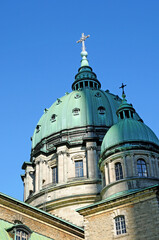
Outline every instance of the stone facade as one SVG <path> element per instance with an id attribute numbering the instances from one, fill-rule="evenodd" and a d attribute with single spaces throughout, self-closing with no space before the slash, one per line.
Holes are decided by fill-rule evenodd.
<path id="1" fill-rule="evenodd" d="M 81 64 L 72 87 L 72 91 L 56 101 L 50 108 L 45 110 L 35 129 L 32 139 L 32 149 L 30 162 L 24 162 L 23 167 L 25 174 L 21 176 L 24 183 L 24 201 L 28 204 L 34 206 L 34 208 L 27 205 L 31 212 L 36 212 L 37 216 L 33 221 L 33 216 L 28 210 L 23 218 L 25 223 L 31 229 L 54 239 L 83 239 L 83 227 L 84 225 L 85 240 L 110 240 L 114 239 L 133 240 L 158 240 L 159 232 L 158 228 L 159 220 L 158 192 L 159 188 L 159 152 L 159 141 L 153 131 L 146 126 L 143 121 L 136 112 L 132 105 L 127 103 L 126 96 L 123 89 L 122 99 L 107 91 L 100 90 L 101 85 L 92 69 L 89 65 L 87 59 L 87 51 L 81 53 L 82 58 Z M 24 203 L 21 214 L 24 215 L 26 207 Z M 45 213 L 35 208 L 36 207 L 50 213 Z M 41 212 L 44 217 L 41 219 Z"/>
<path id="2" fill-rule="evenodd" d="M 158 152 L 149 151 L 147 150 L 143 150 L 142 148 L 139 150 L 134 150 L 136 149 L 122 151 L 118 153 L 115 153 L 105 159 L 102 163 L 100 168 L 102 173 L 103 187 L 101 194 L 103 199 L 119 192 L 126 191 L 124 190 L 143 188 L 159 183 L 159 156 Z M 139 177 L 137 167 L 137 162 L 139 159 L 143 159 L 146 164 L 147 172 L 147 176 L 145 176 Z M 117 181 L 116 182 L 115 169 L 115 164 L 117 163 L 121 163 L 123 174 L 123 178 Z"/>
<path id="3" fill-rule="evenodd" d="M 38 155 L 34 160 L 34 165 L 25 163 L 23 167 L 25 170 L 24 183 L 25 187 L 24 194 L 24 199 L 28 203 L 39 208 L 55 214 L 58 216 L 68 220 L 79 226 L 83 226 L 83 217 L 78 214 L 75 210 L 77 208 L 88 205 L 100 200 L 101 183 L 100 174 L 98 167 L 98 164 L 100 149 L 95 142 L 87 141 L 85 146 L 76 146 L 69 149 L 66 145 L 58 147 L 56 152 L 51 154 L 47 156 L 43 154 Z M 75 167 L 76 161 L 82 161 L 83 167 L 82 172 L 83 170 L 82 176 L 76 176 L 76 171 Z M 54 167 L 57 167 L 57 182 L 53 184 L 52 173 Z"/>
<path id="4" fill-rule="evenodd" d="M 146 190 L 143 190 L 114 199 L 105 201 L 102 201 L 87 208 L 84 208 L 78 211 L 85 217 L 85 240 L 110 240 L 114 239 L 133 240 L 158 240 L 159 232 L 158 223 L 159 225 L 159 209 L 158 194 L 159 186 L 153 187 Z M 126 233 L 119 235 L 116 234 L 115 218 L 118 216 L 124 216 L 126 225 Z"/>
<path id="5" fill-rule="evenodd" d="M 70 224 L 70 223 L 51 215 L 46 213 L 46 212 L 39 210 L 21 202 L 13 199 L 2 194 L 0 194 L 0 219 L 10 223 L 15 224 L 16 221 L 19 221 L 26 226 L 31 229 L 31 231 L 54 240 L 64 239 L 69 240 L 76 240 L 83 239 L 83 230 L 74 225 Z"/>

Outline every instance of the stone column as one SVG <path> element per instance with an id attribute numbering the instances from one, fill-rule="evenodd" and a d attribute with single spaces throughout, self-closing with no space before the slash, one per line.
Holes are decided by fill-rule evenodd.
<path id="1" fill-rule="evenodd" d="M 150 155 L 148 155 L 148 161 L 149 159 L 148 163 L 149 161 L 149 165 L 146 163 L 147 170 L 149 178 L 150 177 L 154 177 L 154 171 L 153 167 L 152 158 L 151 159 Z"/>
<path id="2" fill-rule="evenodd" d="M 63 183 L 64 181 L 64 161 L 63 156 L 64 152 L 62 151 L 60 151 L 56 154 L 58 154 L 58 183 Z"/>
<path id="3" fill-rule="evenodd" d="M 42 175 L 43 171 L 43 167 L 42 169 L 43 165 L 43 164 L 41 160 L 40 159 L 39 168 L 39 190 L 43 189 L 42 188 L 42 184 L 43 174 Z"/>
<path id="4" fill-rule="evenodd" d="M 24 201 L 27 199 L 26 194 L 26 176 L 25 176 L 23 181 L 24 183 Z"/>
<path id="5" fill-rule="evenodd" d="M 91 179 L 97 178 L 98 174 L 97 161 L 97 154 L 96 149 L 97 151 L 96 143 L 95 143 L 90 142 L 86 143 L 87 156 L 88 168 L 88 178 L 93 178 Z"/>
<path id="6" fill-rule="evenodd" d="M 131 155 L 132 167 L 132 171 L 131 172 L 132 176 L 136 176 L 137 174 L 137 166 L 135 164 L 135 158 L 134 154 Z"/>
<path id="7" fill-rule="evenodd" d="M 63 172 L 63 180 L 66 184 L 67 180 L 67 157 L 68 153 L 66 152 L 67 151 L 63 152 L 63 165 L 64 163 Z"/>
<path id="8" fill-rule="evenodd" d="M 39 190 L 39 162 L 40 161 L 36 162 L 36 166 L 35 179 L 35 192 L 38 192 Z"/>
<path id="9" fill-rule="evenodd" d="M 122 164 L 123 170 L 123 174 L 124 176 L 123 175 L 124 178 L 128 177 L 128 173 L 127 162 L 126 158 L 129 156 L 127 155 L 128 156 L 123 156 L 123 166 Z"/>
<path id="10" fill-rule="evenodd" d="M 105 180 L 107 186 L 109 183 L 109 174 L 108 167 L 108 163 L 106 163 L 105 166 Z"/>
<path id="11" fill-rule="evenodd" d="M 155 157 L 155 161 L 156 173 L 157 174 L 156 177 L 159 178 L 159 172 L 158 161 L 157 157 Z"/>

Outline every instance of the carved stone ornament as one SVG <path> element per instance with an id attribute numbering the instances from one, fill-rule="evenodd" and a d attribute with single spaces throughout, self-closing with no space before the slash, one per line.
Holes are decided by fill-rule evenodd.
<path id="1" fill-rule="evenodd" d="M 84 159 L 85 158 L 85 154 L 77 154 L 79 155 L 75 155 L 71 157 L 71 160 L 76 161 L 77 160 Z"/>
<path id="2" fill-rule="evenodd" d="M 89 150 L 97 150 L 97 147 L 95 146 L 91 146 L 86 148 L 87 152 Z"/>

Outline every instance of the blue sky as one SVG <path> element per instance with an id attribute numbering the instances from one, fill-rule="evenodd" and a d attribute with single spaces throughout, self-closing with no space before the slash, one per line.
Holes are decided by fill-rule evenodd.
<path id="1" fill-rule="evenodd" d="M 80 38 L 82 32 L 91 35 L 86 44 L 90 66 L 92 67 L 102 85 L 103 90 L 109 89 L 113 93 L 121 96 L 121 91 L 119 87 L 123 81 L 127 85 L 126 90 L 127 100 L 131 103 L 147 125 L 159 136 L 158 120 L 159 116 L 158 106 L 159 84 L 159 0 L 87 0 L 83 1 L 71 0 L 6 0 L 0 2 L 0 77 L 1 87 L 0 100 L 1 112 L 0 125 L 1 157 L 0 180 L 1 184 L 0 191 L 21 200 L 23 199 L 23 185 L 19 175 L 23 173 L 21 166 L 24 161 L 29 161 L 31 146 L 30 138 L 38 121 L 46 107 L 50 107 L 55 100 L 71 90 L 71 86 L 80 64 L 80 56 L 81 48 L 80 44 L 75 43 Z"/>

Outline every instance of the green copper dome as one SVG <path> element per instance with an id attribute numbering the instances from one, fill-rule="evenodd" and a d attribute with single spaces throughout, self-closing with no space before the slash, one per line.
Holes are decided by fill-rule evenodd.
<path id="1" fill-rule="evenodd" d="M 48 109 L 46 109 L 43 115 L 39 121 L 33 135 L 32 140 L 32 148 L 33 148 L 44 139 L 60 131 L 69 129 L 91 125 L 96 126 L 105 126 L 109 127 L 118 122 L 117 118 L 116 111 L 121 103 L 121 99 L 112 94 L 107 91 L 97 89 L 85 88 L 81 90 L 77 90 L 67 94 L 59 99 Z"/>
<path id="2" fill-rule="evenodd" d="M 149 127 L 144 124 L 142 120 L 138 121 L 139 120 L 135 118 L 135 110 L 132 105 L 127 103 L 126 96 L 123 89 L 123 91 L 122 98 L 123 96 L 122 102 L 118 109 L 116 113 L 119 119 L 119 122 L 111 127 L 106 134 L 103 140 L 101 148 L 101 154 L 102 154 L 107 150 L 111 148 L 125 143 L 126 144 L 131 144 L 132 142 L 136 142 L 140 143 L 142 142 L 155 144 L 159 146 L 159 141 L 155 134 L 154 133 Z"/>
<path id="3" fill-rule="evenodd" d="M 151 129 L 143 123 L 139 121 L 135 120 L 131 118 L 125 118 L 118 123 L 114 125 L 109 129 L 104 138 L 102 144 L 101 150 L 101 154 L 106 150 L 114 146 L 121 144 L 125 142 L 143 142 L 152 143 L 158 145 L 159 145 L 159 140 Z"/>

